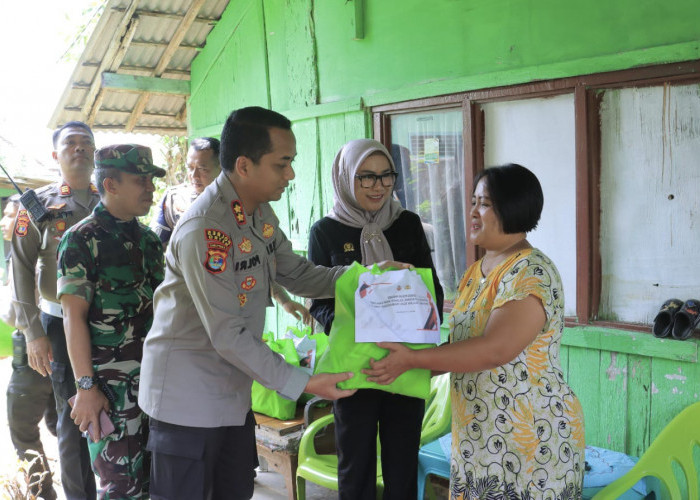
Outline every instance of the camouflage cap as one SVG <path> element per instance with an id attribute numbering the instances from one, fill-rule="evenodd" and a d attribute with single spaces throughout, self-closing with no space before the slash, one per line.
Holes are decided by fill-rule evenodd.
<path id="1" fill-rule="evenodd" d="M 153 164 L 151 149 L 148 147 L 136 144 L 118 144 L 100 148 L 94 152 L 95 169 L 101 169 L 114 168 L 124 172 L 140 175 L 146 175 L 150 174 L 156 177 L 163 177 L 166 172 L 163 168 L 158 167 Z"/>

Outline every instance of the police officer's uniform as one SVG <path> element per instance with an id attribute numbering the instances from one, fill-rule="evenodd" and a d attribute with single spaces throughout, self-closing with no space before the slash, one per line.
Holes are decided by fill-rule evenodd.
<path id="1" fill-rule="evenodd" d="M 67 401 L 76 392 L 73 375 L 67 351 L 60 304 L 56 300 L 57 269 L 56 254 L 58 243 L 65 230 L 90 214 L 100 200 L 95 186 L 90 186 L 85 202 L 78 199 L 65 181 L 39 188 L 36 192 L 39 201 L 49 212 L 49 218 L 37 223 L 24 208 L 19 211 L 12 240 L 13 299 L 16 304 L 17 322 L 27 326 L 24 332 L 28 343 L 47 334 L 51 343 L 53 356 L 51 376 L 58 415 L 57 427 L 62 484 L 67 498 L 96 498 L 95 481 L 90 465 L 87 443 L 70 417 L 70 408 Z M 38 282 L 40 305 L 36 304 L 35 293 Z"/>
<path id="2" fill-rule="evenodd" d="M 156 214 L 151 224 L 151 228 L 159 237 L 163 244 L 168 244 L 175 226 L 182 215 L 193 202 L 197 198 L 198 194 L 189 184 L 184 183 L 167 189 L 158 205 Z"/>
<path id="3" fill-rule="evenodd" d="M 151 477 L 151 495 L 166 498 L 176 495 L 186 498 L 192 485 L 204 485 L 231 494 L 227 498 L 249 498 L 252 494 L 255 442 L 251 406 L 251 387 L 253 379 L 291 399 L 299 398 L 310 377 L 299 368 L 288 364 L 261 342 L 266 307 L 270 306 L 270 284 L 273 278 L 295 294 L 310 297 L 331 297 L 334 293 L 334 283 L 345 268 L 319 268 L 293 252 L 291 244 L 278 226 L 278 220 L 269 204 L 261 204 L 253 215 L 247 215 L 225 171 L 204 191 L 182 217 L 171 238 L 166 256 L 166 277 L 154 295 L 154 322 L 144 345 L 138 405 L 152 418 L 148 449 L 152 451 L 155 475 Z M 214 466 L 202 455 L 211 442 L 224 449 L 215 460 L 227 460 L 228 477 L 215 476 L 222 484 L 214 484 Z M 205 475 L 204 479 L 178 474 L 174 464 L 191 464 Z M 159 460 L 168 460 L 173 476 L 159 476 Z"/>

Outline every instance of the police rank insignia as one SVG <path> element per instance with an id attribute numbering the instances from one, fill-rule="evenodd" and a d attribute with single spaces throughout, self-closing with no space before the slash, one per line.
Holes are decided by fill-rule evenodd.
<path id="1" fill-rule="evenodd" d="M 237 244 L 239 249 L 242 253 L 250 253 L 252 250 L 252 243 L 250 239 L 243 237 L 241 243 Z"/>
<path id="2" fill-rule="evenodd" d="M 241 284 L 241 286 L 244 290 L 248 291 L 252 289 L 256 285 L 256 281 L 254 277 L 250 276 L 247 276 Z"/>
<path id="3" fill-rule="evenodd" d="M 28 214 L 26 209 L 21 209 L 18 213 L 15 229 L 15 234 L 19 237 L 24 237 L 27 233 L 30 221 Z"/>
<path id="4" fill-rule="evenodd" d="M 246 216 L 242 205 L 239 200 L 234 200 L 231 204 L 232 211 L 238 225 L 242 225 L 246 223 Z"/>
<path id="5" fill-rule="evenodd" d="M 353 244 L 349 242 L 348 242 L 344 244 L 343 247 L 344 252 L 352 252 L 355 250 Z"/>
<path id="6" fill-rule="evenodd" d="M 226 261 L 229 251 L 232 246 L 232 240 L 227 234 L 217 229 L 205 229 L 205 238 L 207 242 L 207 253 L 204 265 L 207 270 L 213 274 L 218 274 L 226 270 Z"/>
<path id="7" fill-rule="evenodd" d="M 65 196 L 67 196 L 71 194 L 71 190 L 70 186 L 65 183 L 60 186 L 60 195 Z"/>
<path id="8" fill-rule="evenodd" d="M 262 228 L 262 233 L 263 237 L 268 238 L 270 238 L 274 233 L 274 228 L 271 224 L 265 223 Z"/>
<path id="9" fill-rule="evenodd" d="M 99 194 L 99 192 L 97 188 L 94 184 L 91 183 L 89 187 L 91 193 L 94 194 Z"/>
<path id="10" fill-rule="evenodd" d="M 247 302 L 247 295 L 243 293 L 239 293 L 238 295 L 239 303 L 240 307 L 244 307 Z"/>

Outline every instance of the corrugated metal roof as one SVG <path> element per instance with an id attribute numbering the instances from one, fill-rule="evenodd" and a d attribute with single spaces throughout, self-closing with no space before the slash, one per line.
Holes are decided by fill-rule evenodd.
<path id="1" fill-rule="evenodd" d="M 48 126 L 54 129 L 71 120 L 85 121 L 96 131 L 135 132 L 168 135 L 187 135 L 186 101 L 189 96 L 190 67 L 193 59 L 205 43 L 208 35 L 228 4 L 228 0 L 109 0 L 84 50 L 52 116 Z"/>

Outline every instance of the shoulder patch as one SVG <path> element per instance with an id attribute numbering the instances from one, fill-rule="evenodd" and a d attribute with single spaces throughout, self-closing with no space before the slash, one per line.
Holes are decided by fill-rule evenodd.
<path id="1" fill-rule="evenodd" d="M 218 274 L 224 272 L 226 268 L 226 261 L 230 249 L 232 245 L 232 241 L 229 235 L 218 229 L 205 229 L 204 231 L 207 244 L 207 253 L 204 264 L 206 270 L 213 274 Z"/>
<path id="2" fill-rule="evenodd" d="M 271 224 L 265 223 L 262 228 L 262 231 L 263 237 L 268 238 L 272 237 L 274 233 L 274 228 Z"/>
<path id="3" fill-rule="evenodd" d="M 231 208 L 234 215 L 236 221 L 238 225 L 242 225 L 246 223 L 246 216 L 242 204 L 239 200 L 234 200 L 231 204 Z"/>
<path id="4" fill-rule="evenodd" d="M 15 227 L 15 233 L 18 237 L 22 237 L 26 236 L 28 229 L 30 221 L 28 214 L 26 209 L 20 209 L 18 213 L 17 219 Z"/>

